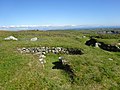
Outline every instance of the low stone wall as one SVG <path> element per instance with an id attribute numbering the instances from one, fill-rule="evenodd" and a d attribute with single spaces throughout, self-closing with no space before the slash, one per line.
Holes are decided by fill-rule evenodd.
<path id="1" fill-rule="evenodd" d="M 19 51 L 22 53 L 26 53 L 39 54 L 45 54 L 49 53 L 60 54 L 71 54 L 75 55 L 79 54 L 79 55 L 83 54 L 83 50 L 82 49 L 78 49 L 74 48 L 76 49 L 72 48 L 68 48 L 58 47 L 37 47 L 27 48 L 23 47 L 25 48 L 18 48 L 18 52 Z"/>
<path id="2" fill-rule="evenodd" d="M 44 65 L 46 62 L 45 58 L 47 57 L 45 55 L 49 53 L 58 54 L 68 54 L 75 55 L 79 55 L 83 54 L 83 50 L 81 49 L 68 48 L 58 47 L 35 47 L 27 48 L 23 47 L 25 48 L 17 48 L 18 51 L 22 53 L 25 53 L 37 55 L 39 58 L 40 63 L 43 65 L 44 68 Z"/>

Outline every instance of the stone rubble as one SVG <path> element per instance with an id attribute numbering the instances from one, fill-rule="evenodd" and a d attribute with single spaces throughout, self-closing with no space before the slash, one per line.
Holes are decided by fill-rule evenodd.
<path id="1" fill-rule="evenodd" d="M 43 54 L 44 55 L 48 53 L 59 54 L 71 54 L 75 55 L 79 54 L 79 55 L 83 54 L 83 50 L 82 49 L 70 48 L 56 47 L 36 47 L 28 48 L 22 47 L 24 48 L 18 48 L 17 50 L 21 52 L 22 53 L 28 53 L 37 54 L 35 55 Z"/>

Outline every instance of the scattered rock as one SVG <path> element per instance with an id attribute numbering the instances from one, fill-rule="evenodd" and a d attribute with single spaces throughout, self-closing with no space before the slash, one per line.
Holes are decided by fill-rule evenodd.
<path id="1" fill-rule="evenodd" d="M 60 57 L 58 59 L 61 63 L 63 58 L 61 57 Z"/>
<path id="2" fill-rule="evenodd" d="M 47 63 L 46 62 L 46 61 L 42 58 L 38 60 L 42 63 L 41 64 Z"/>
<path id="3" fill-rule="evenodd" d="M 44 55 L 40 55 L 39 58 L 39 60 L 43 67 L 44 67 L 44 65 L 46 62 L 45 58 L 47 57 Z"/>
<path id="4" fill-rule="evenodd" d="M 30 41 L 37 41 L 39 39 L 36 37 L 33 38 L 32 37 Z"/>
<path id="5" fill-rule="evenodd" d="M 86 36 L 82 36 L 82 38 L 86 38 Z"/>
<path id="6" fill-rule="evenodd" d="M 9 36 L 9 37 L 3 39 L 6 40 L 19 40 L 13 36 Z"/>
<path id="7" fill-rule="evenodd" d="M 112 58 L 108 58 L 108 60 L 114 60 Z"/>
<path id="8" fill-rule="evenodd" d="M 117 43 L 118 46 L 120 46 L 120 43 Z"/>
<path id="9" fill-rule="evenodd" d="M 38 52 L 36 53 L 34 54 L 36 55 L 42 55 L 42 52 Z"/>
<path id="10" fill-rule="evenodd" d="M 95 47 L 99 47 L 100 43 L 95 43 Z"/>
<path id="11" fill-rule="evenodd" d="M 46 58 L 46 56 L 44 55 L 40 55 L 39 58 Z"/>

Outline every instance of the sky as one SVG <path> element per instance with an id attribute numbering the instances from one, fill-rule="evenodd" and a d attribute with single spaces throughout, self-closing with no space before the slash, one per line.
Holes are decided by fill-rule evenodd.
<path id="1" fill-rule="evenodd" d="M 120 25 L 120 0 L 0 0 L 0 26 L 17 25 Z"/>

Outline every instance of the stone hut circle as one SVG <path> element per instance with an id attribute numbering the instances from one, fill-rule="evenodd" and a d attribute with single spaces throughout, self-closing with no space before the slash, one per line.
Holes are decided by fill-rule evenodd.
<path id="1" fill-rule="evenodd" d="M 39 61 L 43 67 L 44 69 L 44 65 L 47 61 L 45 59 L 48 53 L 59 54 L 63 55 L 61 54 L 71 55 L 80 55 L 84 54 L 83 50 L 81 49 L 74 48 L 70 48 L 56 47 L 34 47 L 28 48 L 22 47 L 24 48 L 17 48 L 18 51 L 22 54 L 27 54 L 25 53 L 37 55 L 39 57 Z M 71 67 L 68 62 L 69 61 L 64 60 L 63 57 L 59 57 L 57 62 L 53 62 L 51 63 L 55 65 L 51 68 L 54 69 L 60 69 L 64 71 L 68 74 L 69 74 L 69 76 L 73 83 L 74 81 L 74 79 L 75 75 L 72 68 Z"/>
<path id="2" fill-rule="evenodd" d="M 58 54 L 74 55 L 80 55 L 84 54 L 83 50 L 81 49 L 68 48 L 58 47 L 34 47 L 28 48 L 22 47 L 24 48 L 17 48 L 17 49 L 20 53 L 24 54 L 28 53 L 26 54 L 33 54 L 38 56 L 39 58 L 39 60 L 41 64 L 45 64 L 46 62 L 45 57 L 46 59 L 46 55 L 49 53 Z"/>

